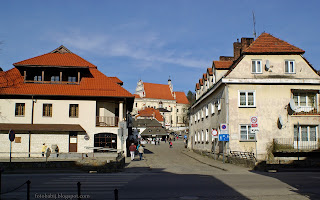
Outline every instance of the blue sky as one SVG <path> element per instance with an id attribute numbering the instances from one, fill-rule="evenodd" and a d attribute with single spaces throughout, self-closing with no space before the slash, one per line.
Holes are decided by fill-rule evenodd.
<path id="1" fill-rule="evenodd" d="M 124 88 L 133 93 L 139 79 L 148 82 L 166 84 L 169 76 L 171 77 L 175 91 L 194 91 L 195 84 L 214 60 L 218 60 L 220 56 L 233 56 L 233 44 L 239 37 L 253 37 L 253 28 L 252 11 L 255 11 L 256 23 L 256 31 L 258 35 L 263 32 L 267 32 L 296 46 L 306 51 L 304 55 L 316 69 L 320 71 L 320 61 L 318 57 L 320 53 L 320 1 L 312 0 L 308 1 L 282 0 L 257 1 L 253 0 L 227 0 L 223 1 L 205 0 L 164 0 L 160 1 L 150 0 L 95 1 L 81 0 L 57 0 L 53 1 L 33 0 L 20 0 L 10 1 L 1 1 L 0 8 L 0 42 L 0 66 L 5 70 L 12 69 L 13 63 L 50 52 L 62 44 L 74 53 L 82 57 L 97 66 L 99 70 L 108 76 L 118 76 L 124 83 Z"/>

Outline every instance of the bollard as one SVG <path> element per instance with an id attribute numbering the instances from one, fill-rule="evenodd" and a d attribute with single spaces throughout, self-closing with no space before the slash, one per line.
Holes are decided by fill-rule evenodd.
<path id="1" fill-rule="evenodd" d="M 0 167 L 0 200 L 1 200 L 1 192 L 2 192 L 1 187 L 2 185 L 1 184 L 1 180 L 2 176 L 1 178 L 2 174 L 2 169 Z"/>
<path id="2" fill-rule="evenodd" d="M 81 187 L 81 183 L 79 182 L 77 183 L 78 191 L 78 200 L 82 199 L 80 198 L 81 194 L 80 187 Z"/>
<path id="3" fill-rule="evenodd" d="M 118 190 L 116 188 L 114 191 L 115 200 L 118 200 Z"/>
<path id="4" fill-rule="evenodd" d="M 27 183 L 27 200 L 30 200 L 30 187 L 31 181 L 29 180 L 25 183 Z"/>

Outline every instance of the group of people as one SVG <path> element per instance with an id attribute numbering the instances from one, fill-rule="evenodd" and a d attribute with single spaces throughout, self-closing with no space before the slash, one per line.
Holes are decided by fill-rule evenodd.
<path id="1" fill-rule="evenodd" d="M 139 153 L 140 160 L 142 160 L 143 155 L 144 151 L 144 149 L 142 145 L 140 144 L 139 143 L 137 147 L 133 142 L 129 148 L 130 153 L 131 157 L 131 160 L 134 160 L 136 149 Z"/>
<path id="2" fill-rule="evenodd" d="M 45 143 L 43 143 L 41 153 L 42 151 L 42 157 L 46 156 L 45 155 L 45 153 L 48 153 L 50 156 L 51 150 L 51 149 L 47 147 Z M 56 157 L 59 157 L 59 149 L 58 144 L 55 148 Z M 46 157 L 48 157 L 47 155 Z"/>

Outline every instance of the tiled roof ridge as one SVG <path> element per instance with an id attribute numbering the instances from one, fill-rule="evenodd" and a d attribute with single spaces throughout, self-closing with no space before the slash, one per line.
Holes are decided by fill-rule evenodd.
<path id="1" fill-rule="evenodd" d="M 250 44 L 248 48 L 247 48 L 242 52 L 243 54 L 258 53 L 286 53 L 301 54 L 305 53 L 305 51 L 283 40 L 276 37 L 271 34 L 264 32 L 255 40 L 255 41 Z M 279 41 L 280 45 L 278 46 L 277 47 Z M 272 43 L 272 40 L 274 40 L 274 43 Z M 268 43 L 266 44 L 261 44 L 263 43 Z M 264 41 L 264 40 L 268 40 L 269 41 Z"/>

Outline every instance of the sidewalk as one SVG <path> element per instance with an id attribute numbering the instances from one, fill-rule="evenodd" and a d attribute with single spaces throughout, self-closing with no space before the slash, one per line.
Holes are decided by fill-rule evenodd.
<path id="1" fill-rule="evenodd" d="M 126 157 L 125 160 L 125 165 L 124 172 L 127 173 L 135 173 L 148 172 L 152 169 L 148 166 L 146 157 L 144 155 L 142 160 L 139 160 L 139 155 L 136 155 L 134 160 L 132 161 L 131 162 L 131 157 Z"/>

